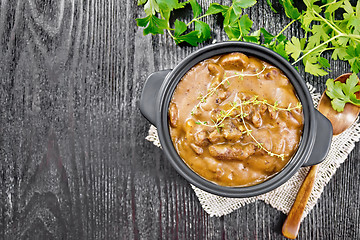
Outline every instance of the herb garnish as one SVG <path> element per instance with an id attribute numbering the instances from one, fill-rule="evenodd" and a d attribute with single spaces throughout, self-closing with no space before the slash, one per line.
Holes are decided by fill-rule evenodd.
<path id="1" fill-rule="evenodd" d="M 216 120 L 211 120 L 214 124 L 212 125 L 205 121 L 204 122 L 200 121 L 195 122 L 196 124 L 216 128 L 219 133 L 220 129 L 224 127 L 224 123 L 225 119 L 232 118 L 240 118 L 245 130 L 242 134 L 246 134 L 252 138 L 255 142 L 257 147 L 263 150 L 270 156 L 275 156 L 284 160 L 284 154 L 276 154 L 265 148 L 262 143 L 257 140 L 252 134 L 252 130 L 250 130 L 246 123 L 244 118 L 249 115 L 243 111 L 243 106 L 252 104 L 255 105 L 264 104 L 272 108 L 276 111 L 287 111 L 291 112 L 293 110 L 303 108 L 299 101 L 295 107 L 291 107 L 291 103 L 287 108 L 283 108 L 279 107 L 277 101 L 274 105 L 270 104 L 265 100 L 258 100 L 258 96 L 255 96 L 249 100 L 245 101 L 238 100 L 238 101 L 231 102 L 231 107 L 229 110 L 225 111 L 222 110 Z M 241 112 L 235 116 L 231 116 L 235 110 L 239 110 Z"/>
<path id="2" fill-rule="evenodd" d="M 331 99 L 332 99 L 331 104 L 334 110 L 341 112 L 343 111 L 346 103 L 351 103 L 355 105 L 360 106 L 360 100 L 356 98 L 356 95 L 354 94 L 360 90 L 359 80 L 356 74 L 353 73 L 346 81 L 346 83 L 343 83 L 339 81 L 335 81 L 332 79 L 328 79 L 326 83 L 327 88 L 326 93 Z"/>

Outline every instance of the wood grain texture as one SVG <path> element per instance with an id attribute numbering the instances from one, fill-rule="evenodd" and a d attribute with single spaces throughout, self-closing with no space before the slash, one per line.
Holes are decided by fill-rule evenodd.
<path id="1" fill-rule="evenodd" d="M 197 47 L 176 46 L 167 35 L 155 36 L 142 36 L 142 30 L 137 28 L 134 19 L 143 16 L 143 12 L 134 0 L 10 0 L 1 0 L 0 5 L 0 195 L 0 239 L 282 239 L 281 228 L 285 215 L 262 202 L 252 203 L 224 217 L 209 217 L 203 210 L 190 186 L 170 165 L 160 150 L 145 140 L 149 124 L 141 115 L 138 109 L 138 102 L 144 81 L 151 72 L 173 67 L 190 53 L 214 40 L 225 41 L 220 18 L 207 19 L 214 31 L 212 40 Z M 301 225 L 299 239 L 355 239 L 360 237 L 360 211 L 359 207 L 360 177 L 360 149 L 359 143 L 329 183 L 317 205 Z M 254 28 L 265 27 L 275 33 L 288 21 L 282 12 L 275 14 L 271 12 L 264 1 L 260 0 L 256 6 L 245 11 L 255 20 Z M 300 71 L 305 79 L 322 91 L 327 77 L 314 77 L 304 73 L 302 66 Z M 335 77 L 349 68 L 345 63 L 331 62 L 333 71 L 330 76 Z M 285 33 L 289 36 L 302 34 L 297 24 Z M 209 1 L 201 0 L 202 6 L 208 6 Z"/>

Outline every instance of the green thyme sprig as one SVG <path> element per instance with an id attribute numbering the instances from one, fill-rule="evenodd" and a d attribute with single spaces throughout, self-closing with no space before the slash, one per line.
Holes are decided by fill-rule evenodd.
<path id="1" fill-rule="evenodd" d="M 200 106 L 202 103 L 206 103 L 207 98 L 211 96 L 216 92 L 219 87 L 224 85 L 226 82 L 229 86 L 230 84 L 231 83 L 227 80 L 231 77 L 226 77 L 228 78 L 224 78 L 219 84 L 214 87 L 212 87 L 207 90 L 207 94 L 203 96 L 200 95 L 198 98 L 198 100 L 200 100 L 198 104 L 195 106 L 194 107 L 191 112 L 191 115 L 194 115 L 196 111 Z"/>
<path id="2" fill-rule="evenodd" d="M 201 94 L 198 98 L 199 102 L 197 105 L 195 105 L 191 112 L 191 115 L 194 115 L 202 103 L 206 103 L 207 98 L 213 95 L 217 91 L 220 86 L 224 86 L 225 84 L 230 85 L 229 79 L 236 77 L 239 77 L 240 80 L 243 80 L 244 77 L 252 76 L 256 76 L 259 77 L 261 73 L 265 70 L 265 67 L 263 67 L 262 71 L 258 72 L 255 74 L 243 73 L 243 71 L 242 69 L 242 73 L 235 73 L 235 75 L 233 76 L 226 77 L 225 73 L 224 76 L 224 78 L 219 84 L 214 87 L 212 87 L 207 90 L 207 94 L 203 96 Z"/>
<path id="3" fill-rule="evenodd" d="M 277 102 L 273 105 L 268 103 L 267 100 L 258 100 L 258 96 L 255 96 L 251 99 L 246 101 L 242 101 L 239 98 L 239 102 L 231 102 L 231 108 L 226 111 L 222 110 L 219 115 L 215 122 L 212 118 L 213 125 L 209 124 L 205 121 L 197 121 L 196 124 L 216 128 L 219 133 L 220 129 L 224 127 L 224 123 L 225 119 L 230 118 L 234 110 L 240 110 L 240 114 L 235 115 L 234 118 L 241 118 L 245 131 L 242 132 L 242 134 L 246 134 L 252 138 L 255 142 L 258 148 L 263 150 L 270 156 L 274 156 L 280 158 L 284 161 L 284 154 L 277 154 L 272 152 L 264 147 L 262 142 L 261 143 L 251 134 L 252 130 L 250 130 L 246 124 L 245 120 L 244 118 L 249 115 L 243 111 L 243 106 L 251 104 L 256 105 L 260 104 L 264 104 L 272 108 L 276 111 L 287 111 L 291 112 L 293 110 L 303 108 L 299 101 L 295 107 L 291 107 L 291 103 L 287 108 L 283 108 L 279 107 Z"/>
<path id="4" fill-rule="evenodd" d="M 277 100 L 274 104 L 274 105 L 268 103 L 267 100 L 257 100 L 258 96 L 254 96 L 254 100 L 251 102 L 255 105 L 263 104 L 267 105 L 267 106 L 272 108 L 276 111 L 280 110 L 281 111 L 286 111 L 291 112 L 293 110 L 297 109 L 301 109 L 302 107 L 301 103 L 299 101 L 296 106 L 292 107 L 292 103 L 289 104 L 287 108 L 278 107 L 278 103 Z"/>
<path id="5" fill-rule="evenodd" d="M 284 154 L 278 154 L 274 153 L 267 149 L 263 146 L 263 143 L 261 143 L 252 135 L 250 130 L 247 126 L 245 122 L 245 120 L 243 116 L 243 109 L 241 99 L 240 100 L 240 116 L 242 120 L 242 122 L 246 130 L 247 135 L 251 137 L 255 142 L 256 143 L 258 148 L 263 150 L 270 156 L 275 156 L 279 158 L 281 158 L 281 160 L 284 160 Z"/>
<path id="6" fill-rule="evenodd" d="M 216 121 L 212 120 L 211 121 L 215 124 L 211 125 L 207 123 L 209 122 L 203 121 L 205 122 L 197 121 L 196 124 L 217 128 L 219 132 L 219 129 L 225 126 L 224 125 L 223 123 L 225 119 L 230 118 L 231 118 L 231 115 L 234 110 L 239 110 L 239 106 L 244 106 L 252 104 L 255 105 L 264 104 L 270 107 L 276 111 L 286 111 L 290 112 L 296 109 L 301 109 L 302 107 L 301 103 L 299 101 L 293 108 L 291 103 L 289 104 L 287 108 L 278 107 L 278 102 L 275 102 L 274 105 L 271 104 L 266 101 L 268 100 L 258 100 L 258 96 L 255 96 L 249 100 L 241 102 L 241 104 L 235 101 L 230 103 L 231 104 L 231 108 L 227 111 L 221 110 L 219 115 Z M 234 116 L 234 118 L 243 117 L 247 117 L 249 114 L 243 112 Z"/>

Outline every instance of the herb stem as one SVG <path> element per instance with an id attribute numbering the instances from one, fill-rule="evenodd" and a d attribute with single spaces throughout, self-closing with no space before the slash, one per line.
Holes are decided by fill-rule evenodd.
<path id="1" fill-rule="evenodd" d="M 248 135 L 253 139 L 259 148 L 264 150 L 267 154 L 271 156 L 275 156 L 281 158 L 283 161 L 284 159 L 284 154 L 277 154 L 273 153 L 264 147 L 263 148 L 263 144 L 258 141 L 251 133 L 251 131 L 247 126 L 245 122 L 244 115 L 243 117 L 243 112 L 242 103 L 240 99 L 240 116 L 242 120 L 244 126 Z"/>
<path id="2" fill-rule="evenodd" d="M 210 15 L 211 14 L 205 14 L 201 16 L 200 17 L 194 18 L 187 24 L 186 25 L 187 27 L 191 25 L 192 23 L 197 21 L 201 19 Z"/>
<path id="3" fill-rule="evenodd" d="M 278 38 L 285 30 L 295 22 L 298 20 L 294 19 L 284 27 L 274 38 Z"/>
<path id="4" fill-rule="evenodd" d="M 303 55 L 294 62 L 291 64 L 293 65 L 295 64 L 305 57 L 309 54 L 313 52 L 324 45 L 327 44 L 335 39 L 339 37 L 344 36 L 344 34 L 338 34 L 340 35 L 335 35 L 335 36 L 320 44 L 309 51 Z"/>
<path id="5" fill-rule="evenodd" d="M 320 14 L 313 10 L 313 11 L 315 14 L 316 15 L 331 28 L 340 35 L 344 35 L 344 33 L 339 29 L 338 28 L 336 25 L 334 25 L 331 23 L 325 18 L 320 15 Z"/>
<path id="6" fill-rule="evenodd" d="M 216 124 L 218 127 L 221 126 L 221 125 L 226 118 L 230 116 L 231 112 L 238 107 L 237 104 L 234 104 L 232 108 L 226 112 L 226 113 L 222 118 L 220 122 L 217 121 Z"/>
<path id="7" fill-rule="evenodd" d="M 241 76 L 239 77 L 250 76 L 259 76 L 265 69 L 264 67 L 259 73 L 253 74 L 243 74 L 243 73 L 238 75 L 234 75 L 229 77 L 224 78 L 218 85 L 213 88 L 212 87 L 205 96 L 201 97 L 199 103 L 195 106 L 194 107 L 191 112 L 192 112 L 192 115 L 200 105 L 201 103 L 205 102 L 208 97 L 213 95 L 220 86 L 222 85 L 231 78 Z"/>
<path id="8" fill-rule="evenodd" d="M 168 32 L 170 36 L 174 39 L 176 38 L 172 35 L 172 34 L 170 30 L 171 29 L 167 29 Z"/>
<path id="9" fill-rule="evenodd" d="M 336 2 L 336 0 L 333 1 L 328 3 L 320 6 L 320 8 L 323 8 L 332 4 Z"/>

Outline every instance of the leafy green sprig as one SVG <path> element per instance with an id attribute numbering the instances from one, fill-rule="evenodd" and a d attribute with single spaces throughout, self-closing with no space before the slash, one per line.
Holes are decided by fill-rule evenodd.
<path id="1" fill-rule="evenodd" d="M 326 93 L 332 100 L 331 99 L 331 104 L 334 110 L 341 112 L 343 111 L 346 103 L 351 103 L 357 106 L 360 106 L 360 100 L 356 97 L 355 93 L 359 91 L 360 91 L 359 79 L 356 74 L 353 73 L 346 81 L 346 83 L 343 83 L 339 81 L 334 81 L 334 79 L 328 79 L 326 83 L 327 88 Z"/>
<path id="2" fill-rule="evenodd" d="M 253 22 L 249 19 L 248 15 L 242 15 L 242 10 L 252 6 L 256 3 L 256 0 L 233 0 L 230 6 L 223 5 L 216 3 L 211 3 L 205 14 L 201 15 L 203 10 L 200 4 L 195 0 L 189 0 L 184 2 L 180 2 L 177 0 L 138 0 L 138 5 L 144 5 L 144 10 L 147 16 L 143 18 L 136 19 L 138 26 L 146 28 L 143 30 L 144 35 L 150 34 L 163 34 L 165 30 L 166 30 L 176 43 L 187 42 L 193 46 L 197 46 L 200 43 L 210 39 L 211 30 L 209 26 L 206 22 L 199 20 L 208 16 L 221 13 L 224 18 L 224 29 L 230 40 L 236 40 L 251 41 L 255 42 L 258 41 L 259 36 L 251 35 L 250 31 Z M 187 23 L 178 19 L 175 20 L 171 28 L 170 18 L 171 12 L 177 9 L 183 8 L 188 4 L 190 4 L 193 12 L 193 19 Z"/>
<path id="3" fill-rule="evenodd" d="M 360 69 L 360 1 L 357 2 L 356 6 L 352 6 L 349 0 L 327 0 L 321 1 L 326 4 L 317 4 L 315 0 L 304 0 L 307 9 L 301 13 L 295 8 L 290 0 L 280 0 L 288 17 L 293 19 L 292 23 L 296 21 L 300 22 L 301 26 L 305 32 L 305 38 L 292 37 L 290 41 L 286 43 L 285 51 L 294 59 L 293 65 L 302 60 L 305 67 L 305 71 L 317 76 L 327 75 L 330 68 L 329 62 L 326 58 L 322 57 L 323 53 L 328 51 L 332 52 L 331 58 L 334 60 L 340 59 L 348 62 L 353 72 L 358 73 Z M 343 11 L 342 17 L 339 17 L 338 11 Z"/>

